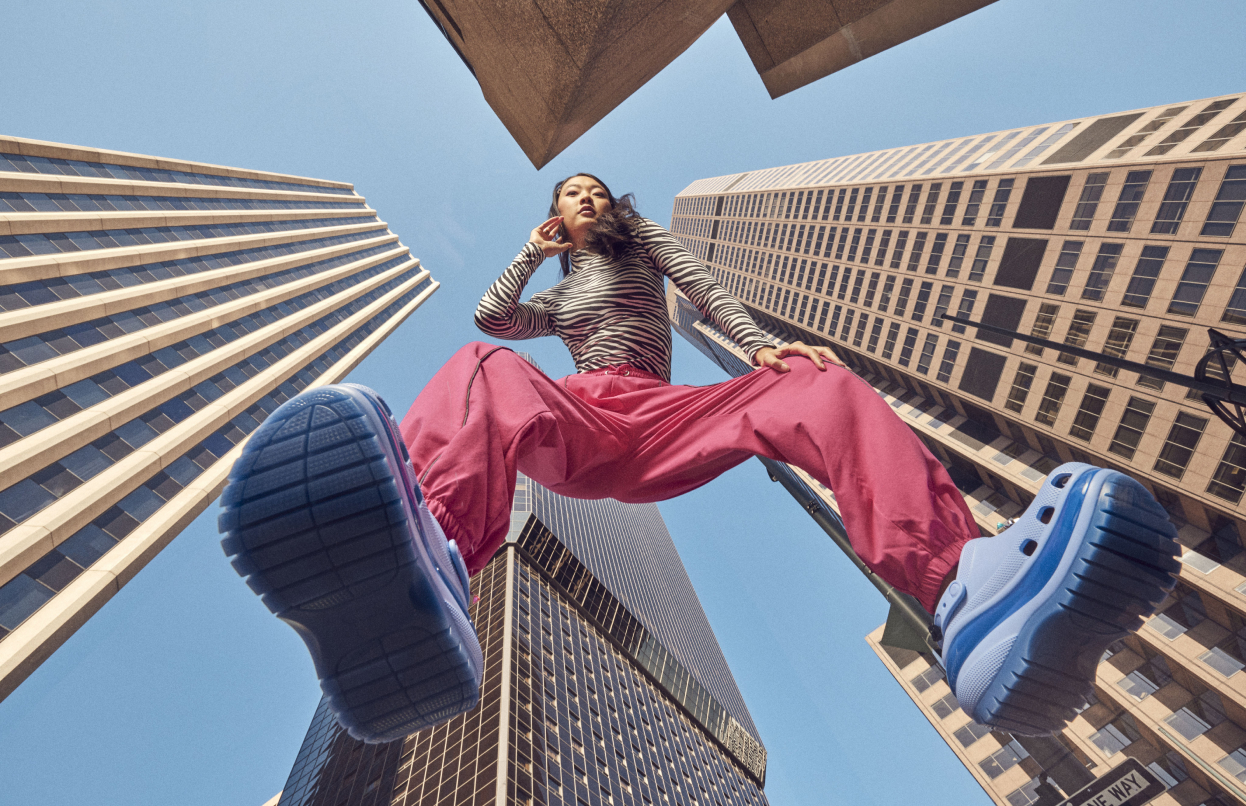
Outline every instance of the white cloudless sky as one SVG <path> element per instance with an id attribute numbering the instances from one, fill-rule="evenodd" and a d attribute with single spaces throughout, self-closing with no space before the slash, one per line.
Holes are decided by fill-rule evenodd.
<path id="1" fill-rule="evenodd" d="M 489 108 L 473 79 L 414 0 L 47 1 L 5 5 L 0 30 L 0 134 L 353 182 L 443 287 L 353 374 L 404 412 L 428 377 L 463 343 L 480 337 L 470 319 L 477 300 L 544 217 L 553 182 L 582 169 L 602 176 L 616 192 L 635 191 L 642 214 L 668 224 L 673 196 L 694 179 L 1032 124 L 1246 91 L 1241 42 L 1246 4 L 1230 1 L 1006 0 L 772 102 L 724 18 L 676 61 L 540 172 L 535 171 Z M 214 509 L 199 518 L 0 707 L 0 803 L 258 806 L 282 787 L 320 695 L 306 653 L 294 633 L 271 617 L 230 568 L 217 543 Z M 884 603 L 757 463 L 749 462 L 702 489 L 660 506 L 770 754 L 767 794 L 773 804 L 986 804 L 989 800 L 870 652 L 862 637 L 885 619 Z M 725 376 L 677 338 L 675 382 L 707 384 Z M 562 343 L 548 339 L 523 344 L 552 376 L 574 371 Z M 557 263 L 551 260 L 533 279 L 532 291 L 554 283 Z"/>

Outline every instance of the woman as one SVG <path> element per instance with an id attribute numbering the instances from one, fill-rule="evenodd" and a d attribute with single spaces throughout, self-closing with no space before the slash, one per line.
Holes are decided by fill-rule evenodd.
<path id="1" fill-rule="evenodd" d="M 634 213 L 630 197 L 615 198 L 598 178 L 580 173 L 556 185 L 550 215 L 480 302 L 475 321 L 488 334 L 510 340 L 557 334 L 571 350 L 578 373 L 554 382 L 508 349 L 476 342 L 460 350 L 422 391 L 398 429 L 377 395 L 351 384 L 309 390 L 281 406 L 250 439 L 223 497 L 224 546 L 253 589 L 306 639 L 331 706 L 354 735 L 374 742 L 398 738 L 471 708 L 477 701 L 482 658 L 468 615 L 468 576 L 484 567 L 507 536 L 517 469 L 563 496 L 650 503 L 683 494 L 756 454 L 800 467 L 834 491 L 855 550 L 874 571 L 934 613 L 933 635 L 960 703 L 976 720 L 1026 734 L 1056 731 L 1083 701 L 1102 649 L 1141 622 L 1174 584 L 1175 531 L 1145 488 L 1120 473 L 1073 463 L 1056 468 L 1021 520 L 999 536 L 984 539 L 944 468 L 866 383 L 853 375 L 827 346 L 772 344 L 745 311 L 667 231 Z M 664 291 L 666 277 L 751 356 L 757 371 L 707 388 L 670 385 L 671 335 Z M 543 260 L 558 255 L 563 279 L 523 303 L 519 295 Z"/>

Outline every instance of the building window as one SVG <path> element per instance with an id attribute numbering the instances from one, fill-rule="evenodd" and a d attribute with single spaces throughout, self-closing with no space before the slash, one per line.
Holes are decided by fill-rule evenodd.
<path id="1" fill-rule="evenodd" d="M 916 184 L 911 187 L 903 218 L 901 224 L 911 224 L 914 218 L 923 186 L 922 184 Z"/>
<path id="2" fill-rule="evenodd" d="M 1124 713 L 1088 738 L 1105 756 L 1109 758 L 1141 738 L 1131 714 Z"/>
<path id="3" fill-rule="evenodd" d="M 924 375 L 928 374 L 937 346 L 938 338 L 938 334 L 927 334 L 917 365 L 917 372 Z"/>
<path id="4" fill-rule="evenodd" d="M 928 274 L 936 274 L 940 265 L 946 244 L 948 233 L 936 233 L 934 240 L 933 239 L 931 250 L 925 271 Z"/>
<path id="5" fill-rule="evenodd" d="M 924 251 L 928 233 L 924 232 L 918 232 L 915 236 L 913 245 L 906 270 L 912 272 L 917 271 L 922 255 Z"/>
<path id="6" fill-rule="evenodd" d="M 1108 387 L 1093 384 L 1089 384 L 1070 431 L 1071 436 L 1088 442 L 1092 437 L 1105 405 L 1110 391 Z"/>
<path id="7" fill-rule="evenodd" d="M 1192 133 L 1208 123 L 1237 100 L 1238 99 L 1223 99 L 1211 103 L 1199 113 L 1183 123 L 1166 137 L 1158 144 L 1146 152 L 1145 156 L 1160 156 L 1168 153 L 1177 145 L 1189 137 Z"/>
<path id="8" fill-rule="evenodd" d="M 945 719 L 957 710 L 959 706 L 954 693 L 949 693 L 931 705 L 931 709 L 940 720 Z"/>
<path id="9" fill-rule="evenodd" d="M 975 180 L 972 186 L 965 211 L 962 221 L 962 226 L 975 226 L 981 203 L 984 197 L 987 184 L 987 180 Z"/>
<path id="10" fill-rule="evenodd" d="M 885 359 L 889 360 L 891 359 L 900 328 L 899 322 L 892 322 L 889 327 L 881 355 Z"/>
<path id="11" fill-rule="evenodd" d="M 1065 241 L 1059 254 L 1050 280 L 1046 289 L 1047 294 L 1063 296 L 1072 277 L 1081 253 L 1083 242 L 1079 241 Z"/>
<path id="12" fill-rule="evenodd" d="M 1102 243 L 1092 266 L 1082 293 L 1082 299 L 1097 301 L 1102 301 L 1106 290 L 1110 282 L 1123 248 L 1123 244 L 1117 243 Z"/>
<path id="13" fill-rule="evenodd" d="M 901 366 L 908 366 L 912 356 L 916 343 L 918 332 L 917 328 L 909 327 L 906 333 L 899 357 L 897 361 Z"/>
<path id="14" fill-rule="evenodd" d="M 902 281 L 901 288 L 894 309 L 894 314 L 898 317 L 902 317 L 905 315 L 909 298 L 914 281 L 910 278 L 907 278 Z"/>
<path id="15" fill-rule="evenodd" d="M 1206 140 L 1194 148 L 1191 153 L 1209 152 L 1219 150 L 1223 145 L 1246 129 L 1246 110 L 1238 115 L 1228 124 L 1222 127 Z"/>
<path id="16" fill-rule="evenodd" d="M 1064 399 L 1068 391 L 1068 387 L 1071 382 L 1071 377 L 1060 373 L 1052 373 L 1051 377 L 1044 392 L 1035 417 L 1036 421 L 1047 426 L 1054 426 Z"/>
<path id="17" fill-rule="evenodd" d="M 1088 175 L 1070 225 L 1070 230 L 1081 231 L 1089 230 L 1103 192 L 1109 173 L 1101 172 Z"/>
<path id="18" fill-rule="evenodd" d="M 848 300 L 850 304 L 858 304 L 866 273 L 866 269 L 858 269 L 856 275 L 852 288 L 851 294 Z"/>
<path id="19" fill-rule="evenodd" d="M 881 333 L 884 321 L 881 317 L 875 316 L 869 339 L 866 348 L 869 353 L 875 353 Z"/>
<path id="20" fill-rule="evenodd" d="M 895 269 L 901 269 L 902 257 L 905 251 L 909 234 L 909 231 L 900 231 L 897 235 L 896 247 L 892 253 L 892 257 L 890 263 L 890 268 Z"/>
<path id="21" fill-rule="evenodd" d="M 1106 159 L 1116 159 L 1123 156 L 1134 147 L 1146 140 L 1151 133 L 1157 130 L 1176 116 L 1188 108 L 1187 106 L 1171 107 L 1163 111 L 1155 118 L 1141 128 L 1134 134 L 1123 141 L 1107 155 Z"/>
<path id="22" fill-rule="evenodd" d="M 886 313 L 888 309 L 896 280 L 894 276 L 888 275 L 886 279 L 879 299 L 878 308 L 880 312 Z"/>
<path id="23" fill-rule="evenodd" d="M 880 188 L 870 220 L 871 224 L 880 222 L 882 215 L 882 211 L 885 205 L 887 196 L 888 189 L 885 185 Z"/>
<path id="24" fill-rule="evenodd" d="M 1184 271 L 1173 298 L 1168 308 L 1168 313 L 1187 316 L 1192 316 L 1196 314 L 1207 287 L 1214 274 L 1224 250 L 1206 249 L 1194 249 Z"/>
<path id="25" fill-rule="evenodd" d="M 1197 591 L 1180 586 L 1174 593 L 1170 604 L 1147 623 L 1148 627 L 1170 641 L 1183 634 L 1206 619 L 1205 607 Z"/>
<path id="26" fill-rule="evenodd" d="M 1240 501 L 1246 486 L 1246 442 L 1240 434 L 1235 434 L 1227 447 L 1206 492 L 1233 503 Z"/>
<path id="27" fill-rule="evenodd" d="M 946 202 L 944 206 L 940 221 L 940 226 L 949 226 L 954 224 L 954 217 L 960 198 L 963 187 L 963 181 L 955 181 L 950 184 L 949 191 Z"/>
<path id="28" fill-rule="evenodd" d="M 928 281 L 923 281 L 920 285 L 917 297 L 914 302 L 913 312 L 911 317 L 913 321 L 921 322 L 925 314 L 928 302 L 933 289 L 933 283 Z"/>
<path id="29" fill-rule="evenodd" d="M 960 342 L 955 340 L 949 340 L 946 345 L 937 374 L 937 381 L 947 384 L 950 384 L 953 371 L 957 360 L 960 347 Z"/>
<path id="30" fill-rule="evenodd" d="M 1179 412 L 1171 429 L 1153 469 L 1175 479 L 1180 479 L 1183 475 L 1208 421 L 1185 412 Z"/>
<path id="31" fill-rule="evenodd" d="M 1116 317 L 1109 332 L 1103 351 L 1104 354 L 1115 358 L 1125 359 L 1140 321 L 1124 317 Z M 1118 368 L 1100 361 L 1094 368 L 1095 373 L 1114 378 L 1118 375 Z"/>
<path id="32" fill-rule="evenodd" d="M 1246 199 L 1246 165 L 1235 165 L 1228 168 L 1201 232 L 1201 236 L 1228 237 L 1232 234 Z"/>
<path id="33" fill-rule="evenodd" d="M 856 329 L 853 336 L 853 347 L 860 347 L 864 336 L 865 330 L 870 317 L 866 314 L 862 313 L 857 323 Z"/>
<path id="34" fill-rule="evenodd" d="M 881 273 L 879 272 L 873 272 L 870 276 L 869 282 L 866 288 L 863 304 L 866 307 L 872 307 Z M 864 269 L 861 273 L 864 274 Z"/>
<path id="35" fill-rule="evenodd" d="M 986 227 L 1000 227 L 1015 179 L 1008 178 L 999 181 L 988 215 L 986 223 Z"/>
<path id="36" fill-rule="evenodd" d="M 830 306 L 830 302 L 823 302 L 822 309 L 819 319 L 818 327 L 817 328 L 819 332 L 825 332 L 825 327 Z"/>
<path id="37" fill-rule="evenodd" d="M 1037 371 L 1037 365 L 1021 362 L 1015 375 L 1004 408 L 1018 413 L 1022 412 Z"/>
<path id="38" fill-rule="evenodd" d="M 975 722 L 970 722 L 958 729 L 954 732 L 954 736 L 959 743 L 964 747 L 969 747 L 992 730 L 988 727 Z"/>
<path id="39" fill-rule="evenodd" d="M 1144 246 L 1121 304 L 1128 307 L 1145 308 L 1149 301 L 1155 282 L 1161 271 L 1169 250 L 1168 246 Z"/>
<path id="40" fill-rule="evenodd" d="M 1246 783 L 1246 748 L 1239 748 L 1232 753 L 1219 760 L 1218 764 L 1237 780 L 1242 783 Z"/>
<path id="41" fill-rule="evenodd" d="M 1169 371 L 1173 366 L 1189 330 L 1162 324 L 1145 362 L 1149 366 Z M 1147 375 L 1140 375 L 1137 382 L 1138 386 L 1159 391 L 1163 390 L 1165 382 Z"/>
<path id="42" fill-rule="evenodd" d="M 939 681 L 945 679 L 941 668 L 937 666 L 931 666 L 909 681 L 918 693 L 924 692 L 931 686 Z"/>
<path id="43" fill-rule="evenodd" d="M 1201 173 L 1201 167 L 1175 169 L 1160 206 L 1156 219 L 1151 228 L 1151 233 L 1176 234 Z"/>
<path id="44" fill-rule="evenodd" d="M 985 235 L 981 237 L 968 279 L 972 282 L 981 282 L 983 278 L 992 253 L 993 247 L 995 243 L 995 236 Z"/>
<path id="45" fill-rule="evenodd" d="M 1049 340 L 1059 309 L 1058 305 L 1045 303 L 1041 304 L 1030 335 L 1038 339 Z M 1044 353 L 1044 347 L 1027 343 L 1025 347 L 1025 352 L 1041 357 Z"/>
<path id="46" fill-rule="evenodd" d="M 880 239 L 877 253 L 873 265 L 880 267 L 884 265 L 892 235 L 892 230 L 883 230 Z"/>
<path id="47" fill-rule="evenodd" d="M 891 203 L 887 215 L 885 223 L 891 224 L 895 223 L 902 200 L 902 196 L 905 186 L 900 184 L 892 190 Z"/>
<path id="48" fill-rule="evenodd" d="M 854 319 L 856 312 L 854 308 L 846 308 L 844 322 L 841 329 L 839 337 L 840 341 L 847 341 Z"/>
<path id="49" fill-rule="evenodd" d="M 971 318 L 976 301 L 977 291 L 974 289 L 964 289 L 957 313 L 958 318 Z M 966 326 L 960 324 L 954 323 L 952 327 L 952 331 L 957 334 L 964 334 L 966 331 Z"/>
<path id="50" fill-rule="evenodd" d="M 949 285 L 943 285 L 940 290 L 931 324 L 936 327 L 942 327 L 944 321 L 943 317 L 945 316 L 950 305 L 955 286 Z"/>
<path id="51" fill-rule="evenodd" d="M 1063 343 L 1071 347 L 1081 348 L 1085 345 L 1097 315 L 1096 311 L 1076 309 L 1074 316 Z M 1058 362 L 1077 367 L 1078 358 L 1070 353 L 1062 352 L 1056 357 Z"/>
<path id="52" fill-rule="evenodd" d="M 949 263 L 945 274 L 949 278 L 955 278 L 959 276 L 959 271 L 963 264 L 964 257 L 966 253 L 970 237 L 968 233 L 958 234 L 951 254 L 949 258 Z"/>
<path id="53" fill-rule="evenodd" d="M 1188 742 L 1200 736 L 1215 726 L 1225 721 L 1223 703 L 1218 694 L 1213 691 L 1207 691 L 1176 712 L 1165 718 L 1164 722 L 1175 730 Z"/>
<path id="54" fill-rule="evenodd" d="M 1127 460 L 1132 460 L 1140 440 L 1146 429 L 1155 407 L 1155 402 L 1139 397 L 1131 397 L 1125 411 L 1109 446 L 1108 451 Z"/>
<path id="55" fill-rule="evenodd" d="M 1025 749 L 1015 740 L 1011 740 L 1008 744 L 979 763 L 980 767 L 989 778 L 994 779 L 1013 767 L 1029 756 Z"/>
<path id="56" fill-rule="evenodd" d="M 1119 198 L 1107 227 L 1108 232 L 1128 232 L 1142 200 L 1152 175 L 1152 171 L 1132 171 L 1127 174 L 1125 183 L 1122 187 Z"/>
<path id="57" fill-rule="evenodd" d="M 873 187 L 866 187 L 864 190 L 860 207 L 856 220 L 858 222 L 865 222 L 868 214 L 873 191 Z"/>
<path id="58" fill-rule="evenodd" d="M 941 183 L 932 183 L 927 194 L 926 201 L 920 221 L 920 225 L 927 225 L 931 224 L 934 216 L 941 191 Z"/>

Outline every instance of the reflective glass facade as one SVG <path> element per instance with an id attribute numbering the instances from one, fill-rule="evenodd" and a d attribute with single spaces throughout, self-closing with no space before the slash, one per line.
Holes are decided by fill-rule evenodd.
<path id="1" fill-rule="evenodd" d="M 0 137 L 0 697 L 10 692 L 216 497 L 243 441 L 277 405 L 309 386 L 338 381 L 437 289 L 437 284 L 349 185 Z"/>
<path id="2" fill-rule="evenodd" d="M 886 400 L 948 470 L 984 533 L 994 533 L 1027 506 L 1049 471 L 1064 461 L 1082 461 L 1126 472 L 1151 489 L 1179 529 L 1183 566 L 1177 590 L 1140 632 L 1117 644 L 1099 665 L 1094 699 L 1062 734 L 1061 760 L 1018 737 L 994 734 L 967 721 L 930 657 L 881 645 L 882 628 L 868 638 L 887 667 L 998 804 L 1057 803 L 1079 777 L 1069 763 L 1099 775 L 1131 755 L 1172 786 L 1155 804 L 1246 803 L 1246 658 L 1240 645 L 1246 626 L 1246 444 L 1186 389 L 1107 364 L 946 321 L 952 315 L 1190 376 L 1209 346 L 1208 327 L 1246 338 L 1246 234 L 1240 223 L 1246 192 L 1246 96 L 1235 95 L 698 180 L 676 196 L 671 228 L 776 339 L 828 345 Z M 674 328 L 732 376 L 750 371 L 746 355 L 673 289 L 669 308 Z M 833 509 L 834 495 L 797 469 L 791 471 Z M 1230 365 L 1235 383 L 1243 384 L 1242 368 Z"/>
<path id="3" fill-rule="evenodd" d="M 486 662 L 481 702 L 473 712 L 386 746 L 366 746 L 348 739 L 321 707 L 315 716 L 282 795 L 281 806 L 355 806 L 427 804 L 684 804 L 688 806 L 764 804 L 765 753 L 690 585 L 681 588 L 677 580 L 687 578 L 655 506 L 564 499 L 520 477 L 508 543 L 473 581 L 473 612 Z M 673 606 L 690 618 L 683 635 L 648 625 L 656 607 Z M 645 590 L 659 578 L 675 581 L 674 591 Z M 599 570 L 619 563 L 634 565 L 602 580 Z M 694 665 L 698 652 L 710 668 L 701 669 Z M 730 707 L 718 701 L 734 693 Z"/>

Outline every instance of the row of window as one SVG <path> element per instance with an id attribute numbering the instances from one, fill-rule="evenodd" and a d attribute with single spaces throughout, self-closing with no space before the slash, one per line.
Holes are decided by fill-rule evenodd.
<path id="1" fill-rule="evenodd" d="M 827 191 L 824 205 L 823 190 L 777 194 L 759 210 L 745 203 L 743 209 L 735 211 L 733 203 L 727 205 L 727 215 L 742 214 L 743 218 L 675 219 L 675 232 L 729 242 L 770 247 L 772 235 L 780 245 L 790 228 L 794 236 L 798 225 L 776 223 L 785 219 L 843 222 L 955 226 L 962 196 L 966 202 L 958 226 L 975 227 L 981 217 L 986 227 L 1000 227 L 1014 186 L 1013 178 L 999 179 L 991 199 L 987 200 L 988 180 L 975 180 L 968 188 L 963 181 L 949 183 L 946 197 L 942 197 L 943 183 L 930 184 L 922 201 L 922 184 L 907 186 L 892 187 L 889 201 L 886 187 L 880 187 L 876 198 L 871 187 Z M 1231 236 L 1246 198 L 1246 164 L 1228 167 L 1199 235 L 1214 237 Z M 1203 170 L 1202 166 L 1173 169 L 1150 231 L 1157 234 L 1177 234 Z M 1151 170 L 1128 171 L 1106 227 L 1108 232 L 1129 233 L 1155 172 Z M 1073 214 L 1069 229 L 1088 230 L 1093 224 L 1110 172 L 1097 172 L 1087 175 Z M 774 221 L 749 221 L 755 217 Z"/>
<path id="2" fill-rule="evenodd" d="M 1053 128 L 1049 125 L 1036 128 L 1023 135 L 1023 130 L 997 134 L 978 135 L 960 139 L 843 157 L 812 164 L 800 164 L 758 172 L 740 184 L 741 191 L 763 186 L 834 184 L 929 175 L 937 172 L 945 174 L 957 171 L 998 170 L 1022 151 L 1030 149 L 1010 167 L 1020 169 L 1029 165 L 1077 126 L 1079 122 L 1065 123 L 1031 148 L 1032 143 Z M 720 203 L 728 197 L 719 196 L 677 200 L 676 211 L 709 213 L 717 199 Z M 732 198 L 750 198 L 742 193 Z"/>
<path id="3" fill-rule="evenodd" d="M 409 259 L 403 256 L 260 311 L 245 315 L 187 339 L 103 371 L 68 386 L 0 411 L 0 448 L 5 446 L 149 380 L 175 367 L 206 354 L 247 334 L 400 265 Z"/>
<path id="4" fill-rule="evenodd" d="M 0 640 L 9 633 L 186 486 L 248 436 L 280 403 L 300 392 L 424 290 L 427 281 L 401 297 L 328 350 L 316 357 L 280 386 L 144 482 L 138 488 L 0 588 Z M 133 447 L 119 439 L 97 448 L 98 456 L 62 469 L 44 481 L 65 492 L 83 482 L 78 472 L 89 478 L 120 457 L 113 454 Z M 229 380 L 220 376 L 201 391 L 218 397 L 231 387 Z M 287 339 L 283 344 L 298 345 L 319 335 L 305 328 Z M 152 429 L 173 427 L 172 420 L 155 419 L 149 425 Z M 289 351 L 270 347 L 271 355 L 262 361 L 273 360 Z M 179 401 L 189 407 L 196 399 Z M 206 399 L 199 397 L 198 406 L 206 405 Z"/>
<path id="5" fill-rule="evenodd" d="M 10 485 L 0 492 L 0 534 L 7 532 L 108 467 L 224 394 L 219 384 L 215 380 L 202 383 L 136 417 L 76 452 Z M 232 386 L 250 377 L 399 286 L 419 271 L 413 269 L 322 317 L 293 335 L 274 343 L 260 353 L 239 361 L 233 379 L 223 373 L 217 375 Z M 266 324 L 276 321 L 279 317 L 271 313 L 259 318 Z"/>
<path id="6" fill-rule="evenodd" d="M 801 164 L 763 171 L 741 184 L 742 190 L 761 185 L 834 184 L 932 174 L 939 170 L 946 174 L 954 171 L 997 170 L 1050 129 L 1049 125 L 1032 129 L 1022 137 L 1022 129 L 998 136 L 992 134 L 839 158 L 816 164 Z M 1149 157 L 1166 155 L 1239 99 L 1215 100 L 1181 124 L 1143 156 Z M 780 194 L 737 194 L 733 196 L 708 196 L 676 200 L 675 213 L 709 215 L 725 202 L 732 215 L 744 215 L 754 197 Z M 1164 110 L 1116 146 L 1104 159 L 1120 159 L 1189 107 L 1179 106 Z M 1193 149 L 1191 153 L 1215 152 L 1246 129 L 1246 111 L 1243 111 Z M 1063 125 L 1010 167 L 1025 168 L 1078 125 L 1078 121 Z"/>
<path id="7" fill-rule="evenodd" d="M 1232 235 L 1246 198 L 1246 165 L 1232 165 L 1227 169 L 1199 235 L 1213 237 L 1228 237 Z M 1173 170 L 1150 230 L 1154 234 L 1177 234 L 1202 172 L 1203 167 L 1186 167 Z M 1130 232 L 1153 175 L 1153 170 L 1135 170 L 1127 173 L 1106 227 L 1107 232 Z M 1095 172 L 1087 175 L 1070 223 L 1071 230 L 1089 230 L 1097 212 L 1108 178 L 1108 172 Z"/>
<path id="8" fill-rule="evenodd" d="M 354 195 L 353 189 L 330 187 L 304 183 L 251 179 L 211 174 L 118 165 L 107 163 L 27 156 L 0 152 L 0 171 L 63 176 L 72 176 L 213 186 L 295 191 L 344 195 Z"/>
<path id="9" fill-rule="evenodd" d="M 342 217 L 279 221 L 163 227 L 134 228 L 121 230 L 109 230 L 28 234 L 13 236 L 0 236 L 0 257 L 25 257 L 33 255 L 69 253 L 91 250 L 257 234 L 293 231 L 323 227 L 379 223 L 374 216 Z"/>
<path id="10" fill-rule="evenodd" d="M 315 275 L 392 250 L 390 243 L 324 260 L 280 270 L 271 274 L 237 282 L 46 332 L 0 344 L 0 374 L 7 373 L 144 329 Z M 376 274 L 379 267 L 372 267 L 369 274 L 355 274 L 298 298 L 310 302 L 350 286 Z M 382 265 L 396 265 L 407 258 L 400 256 Z"/>
<path id="11" fill-rule="evenodd" d="M 53 194 L 14 192 L 0 192 L 0 213 L 9 212 L 152 211 L 158 212 L 182 210 L 193 211 L 254 210 L 360 209 L 366 206 L 363 201 L 298 201 L 222 198 L 167 197 L 70 194 Z"/>
<path id="12" fill-rule="evenodd" d="M 279 257 L 390 235 L 387 229 L 341 235 L 197 256 L 171 261 L 163 261 L 94 272 L 0 286 L 0 311 L 10 311 L 162 280 Z"/>

